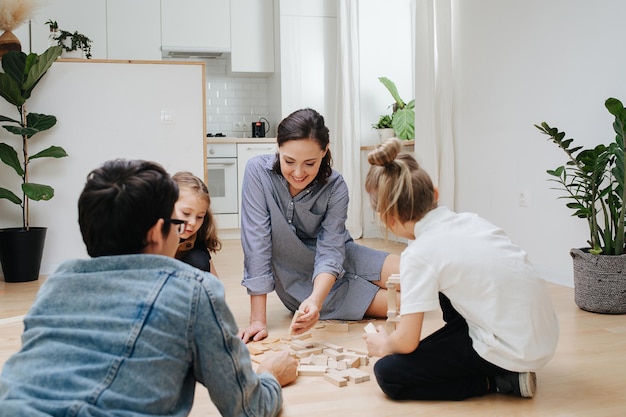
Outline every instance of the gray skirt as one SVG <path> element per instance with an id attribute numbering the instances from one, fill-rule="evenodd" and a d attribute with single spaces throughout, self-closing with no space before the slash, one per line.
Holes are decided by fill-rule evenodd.
<path id="1" fill-rule="evenodd" d="M 325 320 L 333 319 L 338 320 L 359 320 L 363 318 L 366 311 L 380 287 L 371 282 L 380 280 L 380 274 L 385 260 L 389 253 L 369 248 L 355 243 L 346 232 L 347 238 L 345 245 L 344 276 L 336 281 L 323 304 L 320 314 L 320 319 Z M 308 246 L 297 237 L 282 215 L 272 217 L 272 263 L 275 280 L 275 291 L 285 306 L 292 312 L 297 310 L 302 301 L 310 296 L 313 290 L 313 277 L 315 253 L 315 246 Z"/>

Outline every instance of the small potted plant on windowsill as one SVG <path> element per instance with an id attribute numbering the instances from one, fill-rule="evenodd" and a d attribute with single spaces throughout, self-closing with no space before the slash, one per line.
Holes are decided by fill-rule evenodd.
<path id="1" fill-rule="evenodd" d="M 381 143 L 388 138 L 396 136 L 394 130 L 392 126 L 392 117 L 386 114 L 380 116 L 378 121 L 376 124 L 372 124 L 372 128 L 377 130 L 378 136 Z"/>
<path id="2" fill-rule="evenodd" d="M 620 101 L 614 98 L 608 98 L 605 103 L 607 110 L 614 116 L 613 129 L 616 135 L 614 140 L 607 145 L 601 144 L 588 149 L 575 145 L 573 139 L 566 139 L 565 132 L 560 131 L 544 122 L 535 126 L 566 153 L 567 163 L 547 172 L 550 176 L 549 180 L 558 184 L 557 190 L 563 191 L 564 195 L 560 197 L 567 201 L 566 206 L 574 211 L 573 215 L 586 221 L 589 228 L 589 237 L 587 247 L 571 249 L 570 253 L 573 259 L 575 303 L 583 310 L 600 313 L 621 314 L 626 312 L 626 256 L 625 252 L 626 178 L 624 141 L 626 137 L 626 109 Z"/>
<path id="3" fill-rule="evenodd" d="M 392 106 L 391 125 L 395 132 L 395 136 L 402 140 L 411 140 L 415 139 L 415 110 L 414 112 L 415 103 L 413 99 L 407 103 L 401 98 L 394 82 L 385 77 L 379 77 L 379 81 L 385 86 L 392 96 L 395 101 Z"/>
<path id="4" fill-rule="evenodd" d="M 91 52 L 92 40 L 83 34 L 77 31 L 71 32 L 65 30 L 59 29 L 57 22 L 51 19 L 44 23 L 49 26 L 51 34 L 50 36 L 52 41 L 63 48 L 63 58 L 83 58 L 90 59 L 92 56 Z"/>

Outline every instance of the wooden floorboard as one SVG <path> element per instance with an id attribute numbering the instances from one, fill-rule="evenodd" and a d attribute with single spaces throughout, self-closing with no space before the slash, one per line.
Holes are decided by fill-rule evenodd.
<path id="1" fill-rule="evenodd" d="M 500 395 L 493 395 L 457 402 L 424 401 L 397 402 L 387 399 L 378 387 L 372 375 L 371 380 L 360 384 L 349 383 L 344 387 L 338 387 L 316 376 L 299 377 L 296 382 L 284 389 L 285 405 L 281 417 L 311 416 L 322 417 L 339 416 L 343 417 L 424 416 L 577 416 L 610 417 L 626 415 L 626 315 L 602 315 L 582 311 L 573 302 L 573 289 L 549 283 L 550 293 L 559 317 L 561 330 L 559 344 L 554 358 L 538 373 L 538 389 L 536 397 L 530 400 Z M 0 283 L 0 368 L 12 353 L 19 349 L 22 326 L 21 316 L 26 313 L 45 277 L 30 283 Z M 249 300 L 245 290 L 241 285 L 243 257 L 239 240 L 224 240 L 224 249 L 215 256 L 215 264 L 226 289 L 226 297 L 239 326 L 246 326 L 249 316 Z M 366 349 L 361 336 L 365 322 L 351 322 L 348 332 L 332 332 L 321 325 L 313 331 L 313 340 L 332 342 L 347 348 Z M 271 338 L 286 335 L 291 315 L 272 292 L 268 298 L 268 325 Z M 219 416 L 205 389 L 198 385 L 191 416 Z M 377 239 L 360 240 L 365 245 L 399 253 L 404 248 L 403 244 Z M 429 333 L 441 326 L 440 313 L 427 313 L 424 332 Z M 369 365 L 360 368 L 371 373 L 372 359 Z"/>

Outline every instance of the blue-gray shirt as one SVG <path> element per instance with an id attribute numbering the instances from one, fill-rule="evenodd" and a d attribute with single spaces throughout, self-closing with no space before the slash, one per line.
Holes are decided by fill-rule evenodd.
<path id="1" fill-rule="evenodd" d="M 244 254 L 244 275 L 242 283 L 251 295 L 262 295 L 275 290 L 286 307 L 293 311 L 311 294 L 315 277 L 324 272 L 334 275 L 338 278 L 321 310 L 321 319 L 361 319 L 379 287 L 369 282 L 379 280 L 383 262 L 387 254 L 355 244 L 345 226 L 349 199 L 347 186 L 341 175 L 334 170 L 323 185 L 317 180 L 292 198 L 286 179 L 272 169 L 277 155 L 262 155 L 252 158 L 247 164 L 242 184 L 241 225 L 241 237 Z"/>
<path id="2" fill-rule="evenodd" d="M 203 383 L 222 416 L 276 416 L 282 407 L 282 393 L 278 381 L 269 373 L 257 374 L 253 371 L 248 350 L 238 337 L 236 323 L 225 302 L 223 285 L 217 278 L 174 259 L 156 255 L 127 255 L 68 261 L 46 280 L 24 321 L 23 348 L 6 362 L 0 377 L 0 417 L 56 415 L 92 416 L 99 415 L 133 416 L 187 416 L 192 406 L 196 382 Z"/>

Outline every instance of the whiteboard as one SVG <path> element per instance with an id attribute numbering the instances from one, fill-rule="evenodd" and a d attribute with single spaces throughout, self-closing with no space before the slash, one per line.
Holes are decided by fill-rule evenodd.
<path id="1" fill-rule="evenodd" d="M 204 63 L 188 62 L 72 60 L 56 61 L 34 90 L 27 104 L 28 111 L 53 115 L 59 119 L 54 127 L 33 137 L 30 146 L 31 154 L 53 145 L 62 146 L 70 156 L 65 158 L 34 160 L 31 165 L 30 181 L 51 185 L 55 190 L 55 197 L 49 201 L 31 202 L 31 226 L 43 226 L 48 228 L 40 274 L 49 275 L 65 259 L 87 257 L 78 225 L 77 202 L 88 173 L 105 161 L 116 158 L 153 160 L 161 164 L 172 174 L 179 170 L 187 170 L 204 179 L 205 95 Z M 0 202 L 0 227 L 21 227 L 21 209 L 3 198 Z M 0 168 L 0 183 L 17 193 L 19 189 L 19 177 L 3 164 Z M 0 114 L 18 119 L 17 110 L 1 99 Z M 16 146 L 18 137 L 0 128 L 0 141 Z"/>

